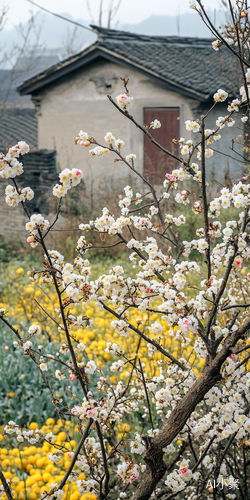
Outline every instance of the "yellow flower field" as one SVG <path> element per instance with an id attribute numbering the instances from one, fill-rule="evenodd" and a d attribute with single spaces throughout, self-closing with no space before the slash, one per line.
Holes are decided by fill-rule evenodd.
<path id="1" fill-rule="evenodd" d="M 42 328 L 43 338 L 52 338 L 55 345 L 66 341 L 62 332 L 59 333 L 57 328 L 52 321 L 39 306 L 38 302 L 51 316 L 56 317 L 55 310 L 58 306 L 57 299 L 52 287 L 45 287 L 36 282 L 29 282 L 25 270 L 21 267 L 11 269 L 7 277 L 6 287 L 0 296 L 0 307 L 7 307 L 22 335 L 26 334 L 22 327 L 26 322 L 39 324 Z M 72 314 L 84 314 L 94 321 L 93 327 L 89 329 L 82 329 L 72 330 L 77 339 L 87 345 L 86 352 L 90 359 L 94 359 L 99 367 L 103 367 L 107 361 L 111 360 L 111 355 L 105 352 L 107 342 L 116 342 L 126 353 L 127 357 L 134 357 L 136 352 L 139 338 L 135 333 L 131 332 L 129 336 L 125 338 L 118 335 L 110 325 L 114 318 L 104 310 L 98 310 L 94 303 L 88 303 L 70 309 Z M 150 376 L 156 375 L 159 369 L 157 361 L 163 357 L 160 353 L 156 353 L 153 358 L 148 358 L 146 342 L 142 340 L 138 354 L 142 362 L 146 364 L 146 373 Z M 161 342 L 163 347 L 176 357 L 180 357 L 184 354 L 182 346 L 174 338 L 169 336 L 167 323 L 161 322 L 164 330 Z M 153 339 L 152 334 L 147 326 L 160 318 L 156 313 L 146 313 L 141 316 L 140 311 L 134 310 L 128 313 L 128 320 L 136 326 L 136 318 L 141 317 L 145 323 L 145 334 Z M 194 368 L 198 371 L 204 365 L 204 359 L 195 360 Z M 101 270 L 99 265 L 93 265 L 92 270 L 94 275 L 105 271 Z M 185 358 L 192 353 L 192 343 L 185 347 Z M 15 297 L 10 295 L 15 277 Z M 118 376 L 124 378 L 129 367 L 126 363 L 126 370 Z M 116 375 L 112 375 L 110 380 L 115 383 Z"/>
<path id="2" fill-rule="evenodd" d="M 52 339 L 54 344 L 65 342 L 63 332 L 59 332 L 57 327 L 42 309 L 46 310 L 52 317 L 56 317 L 57 299 L 52 287 L 45 287 L 37 282 L 30 282 L 27 276 L 27 269 L 20 266 L 9 266 L 5 274 L 5 279 L 0 296 L 0 307 L 9 308 L 8 320 L 18 328 L 22 337 L 26 338 L 28 326 L 33 323 L 39 324 L 43 330 L 38 342 L 48 339 Z M 48 456 L 53 447 L 46 443 L 41 446 L 26 446 L 22 443 L 18 448 L 11 448 L 9 437 L 0 436 L 0 453 L 2 468 L 7 479 L 11 479 L 13 492 L 18 500 L 35 500 L 40 498 L 41 493 L 53 483 L 61 481 L 65 471 L 70 464 L 70 460 L 66 452 L 63 459 L 56 465 L 49 460 Z M 126 338 L 119 336 L 110 325 L 113 318 L 105 310 L 99 311 L 93 303 L 87 303 L 70 309 L 73 314 L 84 314 L 95 321 L 90 329 L 73 329 L 74 336 L 87 345 L 86 352 L 90 359 L 94 359 L 99 367 L 107 370 L 107 362 L 111 361 L 112 356 L 105 351 L 107 342 L 115 342 L 125 351 L 128 359 L 133 359 L 137 350 L 139 337 L 133 332 Z M 148 355 L 146 342 L 142 339 L 138 353 L 138 356 L 145 365 L 144 370 L 147 375 L 152 376 L 159 374 L 159 365 L 157 361 L 162 359 L 162 355 L 156 352 L 152 359 Z M 163 322 L 162 346 L 176 357 L 181 357 L 183 348 L 168 333 L 168 324 Z M 56 443 L 62 443 L 70 449 L 70 445 L 65 441 L 66 437 L 61 421 L 56 422 L 50 417 L 42 428 L 43 431 L 48 432 L 52 431 L 57 437 Z M 153 337 L 148 326 L 159 318 L 156 313 L 143 313 L 135 310 L 128 313 L 128 319 L 136 326 L 136 317 L 142 317 L 145 323 L 145 335 Z M 95 496 L 88 494 L 81 496 L 74 482 L 65 487 L 64 500 L 94 500 Z M 71 438 L 71 446 L 74 451 L 79 435 L 74 430 L 70 421 L 66 421 L 65 427 Z M 131 370 L 131 365 L 127 363 L 123 372 L 118 374 L 109 373 L 111 382 L 115 383 L 119 378 L 125 379 Z M 194 369 L 198 372 L 204 362 L 203 358 L 199 360 L 194 358 Z M 121 431 L 130 431 L 130 425 L 118 425 L 118 437 L 122 436 Z M 93 272 L 94 276 L 109 269 L 102 270 L 99 265 L 93 265 Z M 185 357 L 192 355 L 192 346 L 190 343 L 185 349 Z M 34 422 L 29 425 L 32 430 L 38 425 Z M 8 392 L 9 397 L 14 398 L 16 394 Z M 80 478 L 84 479 L 84 473 Z"/>
<path id="3" fill-rule="evenodd" d="M 11 486 L 12 492 L 17 500 L 38 500 L 44 490 L 48 490 L 52 483 L 60 482 L 63 478 L 66 471 L 70 464 L 70 459 L 67 453 L 64 453 L 63 457 L 59 463 L 55 465 L 47 457 L 54 447 L 45 442 L 41 447 L 37 446 L 22 446 L 10 449 L 7 438 L 0 434 L 0 443 L 1 441 L 0 456 L 1 466 L 6 478 L 11 480 Z M 77 443 L 73 438 L 75 433 L 69 420 L 65 422 L 65 429 L 71 438 L 70 444 L 66 442 L 66 435 L 61 421 L 48 418 L 46 424 L 41 429 L 47 433 L 52 431 L 57 437 L 55 444 L 63 444 L 70 450 L 74 449 Z M 64 500 L 96 500 L 95 496 L 90 494 L 82 495 L 77 490 L 76 484 L 73 482 L 67 484 L 64 488 L 65 492 L 64 496 Z M 29 428 L 34 430 L 39 426 L 34 422 L 30 424 Z M 78 479 L 86 478 L 82 472 Z M 1 499 L 5 500 L 5 493 Z M 7 447 L 3 447 L 5 442 Z"/>

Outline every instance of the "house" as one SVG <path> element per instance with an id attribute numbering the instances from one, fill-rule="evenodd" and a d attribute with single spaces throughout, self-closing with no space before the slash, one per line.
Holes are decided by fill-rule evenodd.
<path id="1" fill-rule="evenodd" d="M 0 151 L 5 153 L 7 149 L 21 140 L 26 141 L 30 146 L 30 153 L 22 158 L 24 166 L 24 174 L 18 178 L 18 186 L 21 188 L 29 186 L 36 191 L 36 196 L 29 204 L 29 209 L 32 213 L 40 211 L 47 215 L 51 209 L 52 200 L 54 204 L 54 199 L 52 195 L 50 201 L 47 193 L 50 189 L 51 182 L 56 183 L 58 178 L 56 159 L 56 152 L 42 149 L 38 150 L 38 126 L 35 106 L 31 100 L 30 95 L 20 96 L 16 90 L 17 85 L 21 84 L 27 74 L 31 75 L 46 68 L 59 60 L 59 56 L 51 51 L 35 54 L 34 59 L 25 57 L 19 59 L 18 64 L 12 70 L 8 69 L 0 69 Z M 11 184 L 10 179 L 6 180 L 0 179 L 0 238 L 4 237 L 9 234 L 14 235 L 18 238 L 23 238 L 25 234 L 24 228 L 27 217 L 24 216 L 22 207 L 9 207 L 5 202 L 5 189 L 8 184 Z"/>
<path id="2" fill-rule="evenodd" d="M 176 165 L 172 159 L 165 155 L 110 103 L 107 93 L 114 97 L 123 92 L 123 85 L 119 77 L 129 78 L 129 90 L 134 99 L 131 113 L 139 123 L 148 125 L 156 118 L 161 121 L 162 127 L 152 131 L 154 138 L 168 149 L 178 154 L 180 148 L 171 141 L 183 137 L 187 139 L 193 138 L 185 127 L 185 120 L 199 118 L 201 114 L 206 113 L 213 103 L 213 94 L 221 87 L 229 93 L 229 99 L 237 96 L 241 82 L 236 60 L 224 46 L 217 52 L 211 48 L 211 39 L 153 36 L 147 36 L 92 26 L 97 34 L 97 41 L 77 54 L 55 63 L 30 77 L 18 86 L 18 91 L 25 103 L 21 108 L 8 106 L 8 118 L 0 117 L 0 136 L 3 146 L 19 140 L 30 142 L 33 152 L 23 158 L 26 173 L 20 179 L 20 186 L 33 184 L 39 201 L 32 201 L 31 211 L 49 212 L 53 203 L 49 202 L 45 192 L 49 191 L 52 199 L 50 186 L 57 182 L 56 163 L 58 168 L 79 168 L 83 170 L 85 184 L 92 208 L 97 207 L 95 194 L 98 190 L 98 202 L 102 203 L 102 188 L 108 201 L 112 189 L 121 189 L 128 180 L 128 169 L 122 162 L 114 163 L 112 154 L 99 157 L 91 157 L 88 148 L 73 145 L 75 137 L 81 128 L 103 144 L 105 134 L 111 131 L 116 137 L 124 140 L 123 154 L 136 153 L 136 167 L 159 186 L 167 173 Z M 207 162 L 209 176 L 213 190 L 231 176 L 237 179 L 242 175 L 242 159 L 234 152 L 228 152 L 228 147 L 235 136 L 244 134 L 243 125 L 238 116 L 234 128 L 225 127 L 220 141 L 213 144 L 214 156 Z M 19 208 L 7 207 L 4 201 L 4 182 L 0 182 L 0 208 L 2 216 L 0 223 L 0 235 L 17 232 L 21 235 L 23 231 L 23 217 Z M 217 117 L 228 115 L 226 103 L 221 103 L 214 108 L 206 119 L 206 127 L 214 130 Z"/>
<path id="3" fill-rule="evenodd" d="M 73 145 L 75 137 L 81 128 L 103 145 L 105 134 L 111 131 L 116 137 L 125 140 L 124 154 L 136 153 L 136 165 L 140 172 L 149 175 L 150 179 L 159 184 L 165 176 L 176 164 L 147 139 L 128 119 L 120 114 L 107 98 L 107 93 L 114 97 L 123 92 L 123 86 L 120 77 L 129 78 L 129 90 L 134 99 L 131 113 L 139 123 L 148 125 L 155 117 L 161 121 L 162 127 L 151 132 L 160 143 L 177 154 L 180 148 L 171 141 L 180 137 L 191 138 L 185 127 L 185 120 L 199 118 L 201 114 L 207 111 L 213 103 L 213 94 L 220 88 L 226 89 L 230 98 L 235 98 L 239 93 L 240 78 L 236 59 L 226 47 L 221 47 L 218 52 L 212 49 L 211 39 L 153 36 L 147 36 L 92 26 L 98 36 L 97 41 L 81 52 L 52 66 L 46 70 L 24 81 L 17 89 L 22 96 L 30 94 L 37 110 L 38 128 L 38 147 L 44 149 L 56 149 L 58 162 L 61 168 L 79 168 L 83 169 L 86 185 L 92 179 L 97 187 L 100 181 L 125 178 L 128 174 L 127 167 L 121 163 L 114 163 L 112 155 L 107 155 L 100 157 L 91 157 L 87 148 Z M 209 174 L 222 183 L 226 172 L 236 178 L 242 174 L 242 165 L 237 156 L 235 160 L 220 153 L 227 151 L 232 138 L 243 132 L 243 125 L 239 117 L 236 126 L 224 128 L 221 140 L 213 144 L 216 151 L 209 162 Z M 225 102 L 216 106 L 209 115 L 206 121 L 206 128 L 214 128 L 217 117 L 228 115 Z"/>

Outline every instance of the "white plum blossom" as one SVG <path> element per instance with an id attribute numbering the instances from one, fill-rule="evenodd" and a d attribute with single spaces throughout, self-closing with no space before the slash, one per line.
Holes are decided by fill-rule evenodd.
<path id="1" fill-rule="evenodd" d="M 195 133 L 199 132 L 200 128 L 200 126 L 198 122 L 196 121 L 187 120 L 185 123 L 186 127 L 186 130 L 191 131 Z"/>
<path id="2" fill-rule="evenodd" d="M 71 171 L 70 169 L 66 168 L 59 175 L 59 177 L 61 184 L 57 184 L 53 189 L 53 195 L 59 198 L 64 197 L 71 188 L 79 184 L 83 176 L 82 170 L 78 169 L 74 169 L 74 167 Z"/>
<path id="3" fill-rule="evenodd" d="M 38 231 L 46 231 L 50 226 L 50 224 L 48 220 L 44 219 L 44 217 L 40 214 L 35 214 L 30 217 L 30 221 L 27 223 L 26 224 L 26 230 L 32 235 L 36 235 L 40 232 Z"/>
<path id="4" fill-rule="evenodd" d="M 44 372 L 42 371 L 47 371 L 48 369 L 48 367 L 46 363 L 40 363 L 40 365 L 39 366 L 41 371 Z"/>
<path id="5" fill-rule="evenodd" d="M 81 130 L 80 129 L 79 135 L 78 133 L 75 140 L 75 144 L 77 144 L 85 146 L 90 144 L 89 139 L 89 135 L 88 133 Z"/>
<path id="6" fill-rule="evenodd" d="M 119 360 L 115 362 L 111 365 L 110 370 L 113 372 L 118 372 L 122 370 L 124 363 L 124 361 L 120 360 Z"/>
<path id="7" fill-rule="evenodd" d="M 136 160 L 136 155 L 134 154 L 130 154 L 126 156 L 126 161 L 130 163 L 132 163 L 135 158 Z"/>
<path id="8" fill-rule="evenodd" d="M 64 373 L 60 372 L 60 370 L 56 370 L 55 375 L 58 380 L 62 380 L 66 378 L 65 377 Z"/>
<path id="9" fill-rule="evenodd" d="M 115 98 L 118 105 L 123 111 L 127 111 L 127 110 L 129 107 L 133 102 L 133 97 L 128 94 L 124 93 L 119 95 Z"/>
<path id="10" fill-rule="evenodd" d="M 115 331 L 121 335 L 122 336 L 126 337 L 129 335 L 130 329 L 126 322 L 122 320 L 115 320 L 111 322 L 111 327 L 115 329 Z"/>
<path id="11" fill-rule="evenodd" d="M 216 103 L 217 102 L 222 102 L 226 100 L 228 96 L 228 93 L 225 91 L 221 89 L 219 89 L 214 95 L 213 97 Z"/>
<path id="12" fill-rule="evenodd" d="M 88 362 L 85 367 L 85 372 L 89 374 L 93 374 L 97 368 L 97 367 L 96 363 L 92 360 L 88 361 Z"/>
<path id="13" fill-rule="evenodd" d="M 108 148 L 104 148 L 100 146 L 97 146 L 93 149 L 89 150 L 89 153 L 93 156 L 102 156 L 104 154 L 109 154 L 109 152 L 110 152 Z"/>
<path id="14" fill-rule="evenodd" d="M 29 327 L 28 332 L 31 335 L 37 334 L 41 334 L 41 328 L 40 326 L 36 324 L 33 324 Z"/>
<path id="15" fill-rule="evenodd" d="M 150 128 L 155 129 L 160 128 L 161 126 L 161 122 L 158 120 L 156 119 L 150 123 Z"/>

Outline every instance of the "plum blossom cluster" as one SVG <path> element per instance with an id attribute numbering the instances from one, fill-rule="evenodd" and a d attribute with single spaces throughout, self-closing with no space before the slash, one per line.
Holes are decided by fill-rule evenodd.
<path id="1" fill-rule="evenodd" d="M 214 95 L 213 97 L 216 103 L 217 102 L 223 102 L 227 99 L 228 95 L 228 93 L 222 89 L 219 89 Z"/>
<path id="2" fill-rule="evenodd" d="M 50 225 L 49 221 L 44 218 L 41 214 L 34 214 L 30 217 L 30 221 L 26 224 L 26 230 L 31 234 L 29 235 L 35 236 L 39 235 L 39 232 L 45 231 L 49 229 Z M 32 241 L 28 241 L 31 243 L 31 246 L 36 246 L 38 242 L 34 242 L 34 239 L 30 240 Z"/>
<path id="3" fill-rule="evenodd" d="M 26 431 L 24 430 L 22 431 L 19 426 L 13 421 L 9 421 L 7 425 L 4 428 L 4 433 L 7 434 L 16 434 L 16 437 L 17 441 L 22 442 L 26 440 L 32 444 L 36 444 L 39 441 L 44 438 L 44 434 L 41 430 L 37 429 L 35 431 L 30 429 L 31 430 Z"/>
<path id="4" fill-rule="evenodd" d="M 108 233 L 111 235 L 122 233 L 124 228 L 133 224 L 135 228 L 141 231 L 147 229 L 155 230 L 151 219 L 158 214 L 158 208 L 154 206 L 151 206 L 147 215 L 145 216 L 130 215 L 129 210 L 133 195 L 133 192 L 130 186 L 125 186 L 125 192 L 126 196 L 118 202 L 121 209 L 121 216 L 116 219 L 111 213 L 107 207 L 103 208 L 101 217 L 97 217 L 95 221 L 92 221 L 88 224 L 81 224 L 78 228 L 84 231 L 87 230 L 97 230 L 103 233 Z M 85 251 L 88 247 L 85 237 L 83 236 L 79 238 L 77 246 L 77 251 Z M 140 204 L 142 196 L 140 193 L 136 193 L 136 204 Z"/>
<path id="5" fill-rule="evenodd" d="M 104 148 L 101 146 L 96 146 L 96 147 L 90 150 L 89 149 L 89 153 L 93 156 L 102 156 L 104 154 L 109 154 L 109 148 Z"/>
<path id="6" fill-rule="evenodd" d="M 61 184 L 56 184 L 53 189 L 53 195 L 59 198 L 64 197 L 71 188 L 74 187 L 79 184 L 83 176 L 83 174 L 81 170 L 73 168 L 72 170 L 65 168 L 59 175 L 59 177 Z"/>
<path id="7" fill-rule="evenodd" d="M 167 173 L 166 178 L 163 183 L 163 187 L 173 189 L 177 189 L 178 183 L 178 181 L 184 181 L 190 179 L 191 177 L 198 182 L 201 182 L 201 170 L 199 170 L 199 167 L 197 163 L 191 163 L 190 168 L 191 174 L 184 165 L 178 169 L 173 170 L 171 174 Z M 184 145 L 185 140 L 183 137 L 178 143 L 182 149 L 183 143 Z M 169 198 L 170 194 L 168 193 L 164 193 L 163 196 L 167 198 Z"/>
<path id="8" fill-rule="evenodd" d="M 123 483 L 127 483 L 128 482 L 131 484 L 138 479 L 140 472 L 144 472 L 146 468 L 146 466 L 144 465 L 140 465 L 136 464 L 133 462 L 122 462 L 118 467 L 117 471 L 117 475 L 122 479 Z"/>
<path id="9" fill-rule="evenodd" d="M 216 126 L 220 129 L 224 129 L 226 122 L 228 127 L 232 127 L 235 123 L 235 120 L 234 120 L 228 115 L 224 116 L 219 116 L 216 121 Z"/>
<path id="10" fill-rule="evenodd" d="M 188 131 L 193 131 L 191 132 L 195 133 L 199 132 L 200 128 L 200 126 L 198 122 L 196 121 L 187 120 L 185 123 L 186 127 L 187 132 Z"/>
<path id="11" fill-rule="evenodd" d="M 222 208 L 227 209 L 231 206 L 233 206 L 236 208 L 244 208 L 248 206 L 250 198 L 250 184 L 244 184 L 240 182 L 234 185 L 232 189 L 224 188 L 221 191 L 221 196 L 218 197 L 212 200 L 209 207 L 210 211 L 210 217 L 214 218 L 219 216 Z M 240 221 L 237 225 L 237 222 L 235 228 L 240 223 Z"/>
<path id="12" fill-rule="evenodd" d="M 10 206 L 15 207 L 22 202 L 25 202 L 25 199 L 29 201 L 33 199 L 34 195 L 34 193 L 32 189 L 28 187 L 21 189 L 17 190 L 14 186 L 8 185 L 5 190 L 6 198 L 5 197 L 6 203 Z"/>
<path id="13" fill-rule="evenodd" d="M 133 97 L 126 93 L 122 93 L 124 94 L 120 94 L 115 98 L 118 105 L 123 111 L 127 111 L 129 107 L 130 107 L 133 102 Z"/>
<path id="14" fill-rule="evenodd" d="M 166 480 L 165 483 L 166 485 L 171 487 L 171 490 L 175 492 L 182 491 L 185 487 L 187 483 L 193 476 L 192 471 L 189 467 L 189 460 L 183 460 L 176 464 L 179 465 L 179 469 L 175 469 L 172 473 L 168 475 Z M 194 474 L 196 480 L 200 474 L 201 473 L 197 472 L 199 473 Z"/>
<path id="15" fill-rule="evenodd" d="M 174 224 L 177 226 L 180 226 L 181 224 L 185 224 L 186 220 L 185 216 L 183 215 L 178 216 L 180 217 L 175 217 L 171 214 L 166 214 L 165 217 L 165 222 L 169 224 L 173 223 Z M 177 199 L 175 201 L 182 203 L 182 201 L 177 201 L 181 199 L 177 195 Z M 184 204 L 186 204 L 185 202 Z"/>
<path id="16" fill-rule="evenodd" d="M 71 414 L 82 420 L 87 420 L 90 418 L 100 424 L 102 431 L 106 431 L 112 424 L 121 422 L 123 418 L 123 415 L 131 413 L 138 410 L 138 402 L 136 402 L 134 398 L 128 402 L 124 395 L 125 386 L 120 381 L 112 391 L 106 383 L 107 379 L 101 375 L 99 383 L 98 384 L 99 390 L 106 388 L 105 398 L 95 399 L 92 393 L 88 392 L 88 399 L 85 397 L 81 405 L 77 405 L 71 408 Z"/>
<path id="17" fill-rule="evenodd" d="M 190 203 L 190 200 L 188 198 L 188 193 L 189 195 L 188 191 L 184 190 L 180 193 L 177 193 L 175 197 L 175 201 L 178 203 L 180 203 L 186 205 Z"/>
<path id="18" fill-rule="evenodd" d="M 23 173 L 23 166 L 21 162 L 17 159 L 21 155 L 28 153 L 30 149 L 27 143 L 23 141 L 20 141 L 14 146 L 9 149 L 6 155 L 0 152 L 0 178 L 6 179 L 11 178 L 15 178 Z"/>
<path id="19" fill-rule="evenodd" d="M 76 136 L 75 141 L 75 145 L 78 144 L 82 146 L 88 147 L 90 144 L 89 138 L 89 134 L 88 133 L 81 130 L 80 131 Z"/>
<path id="20" fill-rule="evenodd" d="M 112 149 L 120 151 L 120 150 L 124 145 L 124 141 L 121 139 L 116 139 L 112 133 L 110 132 L 108 132 L 104 138 L 105 141 L 111 148 Z"/>

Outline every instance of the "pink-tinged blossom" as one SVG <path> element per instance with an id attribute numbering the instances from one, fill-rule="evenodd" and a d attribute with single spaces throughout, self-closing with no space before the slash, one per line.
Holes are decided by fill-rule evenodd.
<path id="1" fill-rule="evenodd" d="M 96 420 L 98 416 L 98 408 L 94 407 L 91 408 L 91 409 L 87 411 L 87 417 L 90 418 L 94 418 L 92 419 Z"/>
<path id="2" fill-rule="evenodd" d="M 123 111 L 127 111 L 127 110 L 129 107 L 133 102 L 133 97 L 128 94 L 124 93 L 119 95 L 115 98 L 118 105 Z"/>
<path id="3" fill-rule="evenodd" d="M 188 467 L 185 467 L 180 470 L 181 474 L 186 474 L 188 470 Z"/>

